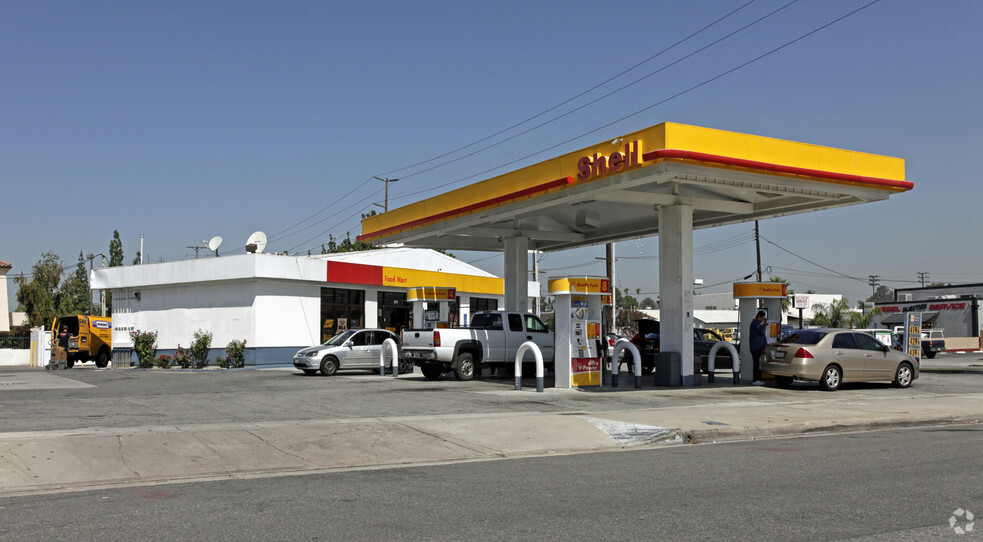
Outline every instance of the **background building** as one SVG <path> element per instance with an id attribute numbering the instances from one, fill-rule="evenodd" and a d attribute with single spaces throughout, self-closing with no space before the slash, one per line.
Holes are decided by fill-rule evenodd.
<path id="1" fill-rule="evenodd" d="M 983 283 L 896 289 L 895 294 L 895 301 L 876 303 L 875 307 L 880 308 L 882 313 L 873 318 L 879 327 L 892 327 L 904 325 L 904 315 L 913 311 L 922 312 L 923 327 L 944 330 L 947 349 L 956 349 L 960 350 L 980 348 L 980 326 L 981 320 L 979 299 L 983 296 Z"/>

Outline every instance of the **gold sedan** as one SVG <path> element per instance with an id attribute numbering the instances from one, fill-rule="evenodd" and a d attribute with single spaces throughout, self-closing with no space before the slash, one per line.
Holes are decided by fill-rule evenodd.
<path id="1" fill-rule="evenodd" d="M 908 387 L 918 378 L 919 364 L 917 360 L 880 342 L 870 335 L 856 330 L 834 329 L 803 329 L 783 337 L 781 342 L 770 344 L 765 348 L 762 360 L 761 370 L 774 376 L 779 386 L 788 387 L 795 380 L 818 381 L 822 389 L 829 391 L 837 390 L 843 382 L 878 381 L 889 381 L 897 387 Z"/>

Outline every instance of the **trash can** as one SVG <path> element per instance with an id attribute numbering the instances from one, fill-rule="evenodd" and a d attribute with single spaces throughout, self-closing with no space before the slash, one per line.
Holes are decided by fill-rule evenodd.
<path id="1" fill-rule="evenodd" d="M 682 386 L 681 371 L 681 355 L 677 352 L 673 352 L 661 351 L 656 361 L 655 374 L 655 386 Z"/>

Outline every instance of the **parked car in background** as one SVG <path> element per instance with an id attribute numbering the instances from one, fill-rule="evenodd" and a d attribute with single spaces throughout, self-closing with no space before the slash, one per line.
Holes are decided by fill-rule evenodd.
<path id="1" fill-rule="evenodd" d="M 642 355 L 642 374 L 650 374 L 654 369 L 656 360 L 660 350 L 660 323 L 653 319 L 638 319 L 637 322 L 639 330 L 631 340 Z M 711 349 L 716 343 L 724 340 L 722 336 L 713 330 L 705 328 L 694 328 L 694 360 L 699 360 L 700 371 L 708 373 L 708 356 Z M 631 354 L 626 352 L 619 361 L 626 366 L 628 371 L 633 370 Z M 718 355 L 718 360 L 727 360 L 718 364 L 718 366 L 732 367 L 729 354 Z"/>
<path id="2" fill-rule="evenodd" d="M 712 330 L 704 328 L 694 328 L 694 357 L 698 359 L 700 364 L 700 372 L 709 373 L 709 353 L 713 346 L 719 342 L 724 340 L 722 336 Z M 719 350 L 715 360 L 715 369 L 726 369 L 731 370 L 733 366 L 733 360 L 727 350 Z M 735 347 L 739 349 L 739 345 L 735 344 Z"/>
<path id="3" fill-rule="evenodd" d="M 399 347 L 399 337 L 390 331 L 383 329 L 359 329 L 346 331 L 328 339 L 325 343 L 298 351 L 293 358 L 294 366 L 310 376 L 319 372 L 325 376 L 331 376 L 341 369 L 379 369 L 383 342 L 387 339 L 393 339 Z M 412 372 L 412 366 L 399 359 L 397 368 L 400 373 Z M 392 368 L 391 358 L 387 357 L 386 368 Z"/>
<path id="4" fill-rule="evenodd" d="M 642 374 L 648 374 L 653 373 L 660 346 L 660 325 L 659 321 L 652 319 L 647 318 L 635 320 L 639 331 L 632 337 L 631 341 L 639 351 L 641 355 L 642 367 Z M 631 368 L 633 361 L 630 353 L 626 353 L 622 360 Z"/>
<path id="5" fill-rule="evenodd" d="M 920 336 L 922 357 L 930 359 L 934 358 L 937 354 L 946 350 L 946 346 L 944 336 L 944 330 L 940 328 L 938 329 L 928 329 L 923 331 Z M 897 345 L 897 349 L 903 349 L 905 345 L 904 342 L 904 332 L 893 334 L 893 340 Z"/>
<path id="6" fill-rule="evenodd" d="M 818 381 L 821 388 L 830 391 L 837 390 L 843 382 L 874 381 L 890 381 L 897 387 L 908 387 L 918 378 L 919 364 L 917 360 L 882 343 L 867 333 L 841 329 L 805 329 L 784 337 L 782 341 L 766 345 L 761 367 L 762 372 L 773 375 L 780 387 L 788 387 L 795 380 Z"/>
<path id="7" fill-rule="evenodd" d="M 923 357 L 931 359 L 935 357 L 937 353 L 946 351 L 946 347 L 944 337 L 944 329 L 931 329 L 923 330 L 921 345 Z"/>
<path id="8" fill-rule="evenodd" d="M 615 343 L 619 340 L 628 338 L 616 333 L 607 333 L 605 336 L 605 344 L 607 365 L 606 369 L 610 370 L 610 362 L 614 352 Z M 624 349 L 619 355 L 619 362 L 624 358 L 625 352 Z"/>

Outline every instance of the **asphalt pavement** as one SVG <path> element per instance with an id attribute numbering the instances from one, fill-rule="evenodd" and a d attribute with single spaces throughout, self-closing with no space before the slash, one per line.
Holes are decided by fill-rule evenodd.
<path id="1" fill-rule="evenodd" d="M 327 382 L 339 386 L 369 382 L 395 397 L 448 396 L 459 393 L 468 401 L 494 405 L 483 411 L 462 412 L 451 407 L 407 414 L 407 409 L 378 409 L 369 416 L 342 415 L 319 418 L 308 416 L 251 417 L 242 412 L 203 418 L 180 418 L 123 426 L 100 422 L 98 412 L 85 424 L 53 426 L 38 430 L 0 430 L 0 496 L 198 480 L 209 480 L 474 461 L 704 443 L 836 431 L 856 431 L 891 427 L 978 423 L 983 417 L 983 361 L 978 354 L 940 356 L 923 362 L 923 374 L 913 387 L 899 391 L 886 384 L 861 385 L 829 393 L 816 391 L 814 384 L 796 384 L 790 389 L 733 385 L 725 373 L 718 373 L 717 384 L 692 387 L 632 389 L 630 379 L 623 379 L 621 389 L 599 388 L 591 391 L 548 388 L 541 394 L 525 383 L 522 391 L 512 390 L 504 379 L 465 383 L 425 381 L 418 373 L 395 379 L 369 375 L 330 378 L 302 377 L 288 382 L 299 389 Z M 15 400 L 28 400 L 36 394 L 73 394 L 62 405 L 86 401 L 86 395 L 122 374 L 153 377 L 153 386 L 162 386 L 160 379 L 200 380 L 192 373 L 153 373 L 130 369 L 98 371 L 87 369 L 51 372 L 24 369 L 5 371 L 0 377 L 0 406 L 15 408 Z M 272 385 L 297 376 L 289 369 L 253 371 L 252 380 Z M 147 390 L 119 400 L 133 403 L 153 399 Z M 951 386 L 930 383 L 943 378 L 964 383 Z M 513 411 L 510 404 L 525 406 Z M 203 393 L 206 402 L 214 395 Z"/>

